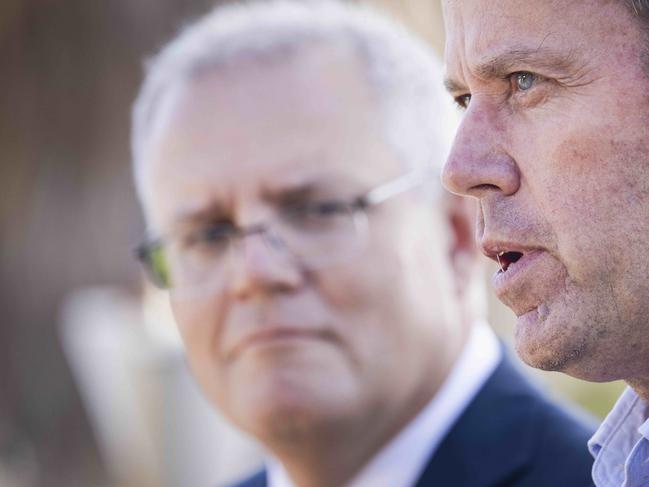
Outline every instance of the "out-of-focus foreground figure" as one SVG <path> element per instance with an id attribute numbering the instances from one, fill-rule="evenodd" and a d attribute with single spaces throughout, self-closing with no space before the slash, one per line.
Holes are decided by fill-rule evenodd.
<path id="1" fill-rule="evenodd" d="M 414 485 L 503 486 L 588 485 L 591 460 L 583 447 L 589 430 L 544 399 L 516 372 L 487 325 L 480 321 L 474 248 L 466 206 L 440 191 L 436 164 L 445 158 L 455 124 L 442 88 L 440 69 L 430 53 L 406 32 L 367 11 L 333 2 L 279 2 L 250 3 L 216 10 L 189 27 L 153 60 L 134 110 L 133 144 L 136 181 L 152 238 L 140 248 L 140 256 L 157 284 L 169 289 L 172 306 L 194 376 L 211 403 L 264 446 L 268 454 L 267 468 L 242 485 L 299 486 L 410 486 Z"/>

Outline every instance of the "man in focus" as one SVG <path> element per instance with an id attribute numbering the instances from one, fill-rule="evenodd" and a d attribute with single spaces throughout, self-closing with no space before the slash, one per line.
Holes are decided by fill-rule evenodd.
<path id="1" fill-rule="evenodd" d="M 434 164 L 447 154 L 454 115 L 445 101 L 439 68 L 425 48 L 404 31 L 366 11 L 332 2 L 268 2 L 218 9 L 188 28 L 154 59 L 135 106 L 133 140 L 137 185 L 152 236 L 139 253 L 156 282 L 167 288 L 193 373 L 208 399 L 236 425 L 257 439 L 269 453 L 266 469 L 241 485 L 278 487 L 385 486 L 588 486 L 590 458 L 578 448 L 588 438 L 588 430 L 539 395 L 512 367 L 487 325 L 478 321 L 481 305 L 474 300 L 480 285 L 466 207 L 440 192 Z"/>
<path id="2" fill-rule="evenodd" d="M 445 0 L 447 88 L 465 113 L 442 178 L 451 191 L 476 198 L 480 206 L 476 237 L 484 253 L 501 265 L 492 282 L 497 296 L 517 314 L 516 347 L 521 357 L 532 366 L 566 373 L 589 381 L 625 380 L 630 386 L 588 445 L 596 459 L 592 475 L 597 486 L 645 485 L 649 476 L 649 298 L 649 50 L 649 3 L 645 0 L 564 0 L 549 2 Z"/>

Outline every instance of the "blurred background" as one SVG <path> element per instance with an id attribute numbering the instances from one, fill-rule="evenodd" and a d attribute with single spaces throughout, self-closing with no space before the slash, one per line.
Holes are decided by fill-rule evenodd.
<path id="1" fill-rule="evenodd" d="M 142 277 L 130 251 L 143 235 L 143 225 L 131 182 L 129 146 L 130 105 L 141 79 L 143 60 L 157 50 L 177 29 L 215 4 L 214 0 L 114 0 L 107 2 L 88 0 L 1 0 L 0 5 L 0 148 L 0 476 L 0 487 L 64 486 L 149 487 L 214 486 L 250 469 L 259 461 L 259 451 L 206 405 L 185 370 L 184 359 L 163 297 L 142 287 Z M 556 374 L 531 372 L 536 381 L 548 386 L 554 395 L 579 404 L 600 417 L 611 407 L 624 384 L 588 384 Z M 406 23 L 442 54 L 443 28 L 438 0 L 365 0 Z M 506 342 L 510 340 L 512 315 L 493 300 L 490 304 L 490 321 Z"/>

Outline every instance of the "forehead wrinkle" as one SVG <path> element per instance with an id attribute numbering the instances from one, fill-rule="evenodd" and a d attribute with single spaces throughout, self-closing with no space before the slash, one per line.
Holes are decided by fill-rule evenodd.
<path id="1" fill-rule="evenodd" d="M 541 46 L 535 48 L 521 47 L 515 47 L 504 52 L 487 57 L 481 60 L 470 69 L 474 76 L 482 80 L 488 80 L 505 77 L 513 71 L 526 69 L 539 71 L 555 75 L 562 75 L 571 70 L 575 64 L 574 51 L 562 52 L 551 48 L 543 47 L 541 42 Z"/>
<path id="2" fill-rule="evenodd" d="M 537 47 L 521 46 L 513 46 L 509 48 L 503 48 L 501 52 L 479 56 L 477 62 L 467 58 L 466 63 L 462 63 L 463 73 L 465 64 L 468 71 L 474 77 L 480 80 L 487 81 L 504 78 L 513 72 L 522 70 L 539 71 L 539 74 L 551 75 L 560 78 L 577 70 L 576 56 L 574 49 L 563 51 L 543 45 L 550 36 L 551 32 L 544 36 Z M 455 93 L 467 90 L 466 82 L 448 75 L 443 82 L 448 92 Z"/>

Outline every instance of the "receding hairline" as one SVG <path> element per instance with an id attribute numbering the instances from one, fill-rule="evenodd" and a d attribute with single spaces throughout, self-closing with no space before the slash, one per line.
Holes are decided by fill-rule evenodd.
<path id="1" fill-rule="evenodd" d="M 413 34 L 376 11 L 367 7 L 334 2 L 303 2 L 292 0 L 278 0 L 274 2 L 253 2 L 243 5 L 218 7 L 186 28 L 165 45 L 149 63 L 145 81 L 134 106 L 132 137 L 136 186 L 141 197 L 145 179 L 141 173 L 143 159 L 142 150 L 160 113 L 160 107 L 170 87 L 193 76 L 196 72 L 218 70 L 224 59 L 255 58 L 248 51 L 260 53 L 254 61 L 285 58 L 287 51 L 301 51 L 312 45 L 340 44 L 353 52 L 368 86 L 368 94 L 376 97 L 388 144 L 408 168 L 432 164 L 438 169 L 450 147 L 457 114 L 452 107 L 450 98 L 443 92 L 441 65 L 427 45 Z M 225 10 L 228 22 L 223 23 Z"/>
<path id="2" fill-rule="evenodd" d="M 380 102 L 380 94 L 373 84 L 366 67 L 367 61 L 353 43 L 344 41 L 332 43 L 321 39 L 311 39 L 303 43 L 278 47 L 274 50 L 262 53 L 250 52 L 243 52 L 225 62 L 215 66 L 209 64 L 192 66 L 185 75 L 174 78 L 173 82 L 161 87 L 150 105 L 153 122 L 149 122 L 149 126 L 155 127 L 155 121 L 160 118 L 165 106 L 168 101 L 189 90 L 196 84 L 208 82 L 212 79 L 219 80 L 236 79 L 240 77 L 247 79 L 251 73 L 261 76 L 252 80 L 261 83 L 261 78 L 267 69 L 277 69 L 288 70 L 292 69 L 292 64 L 305 59 L 313 59 L 324 60 L 328 65 L 353 70 L 369 99 L 378 106 Z M 149 134 L 153 136 L 154 130 L 150 130 Z"/>

